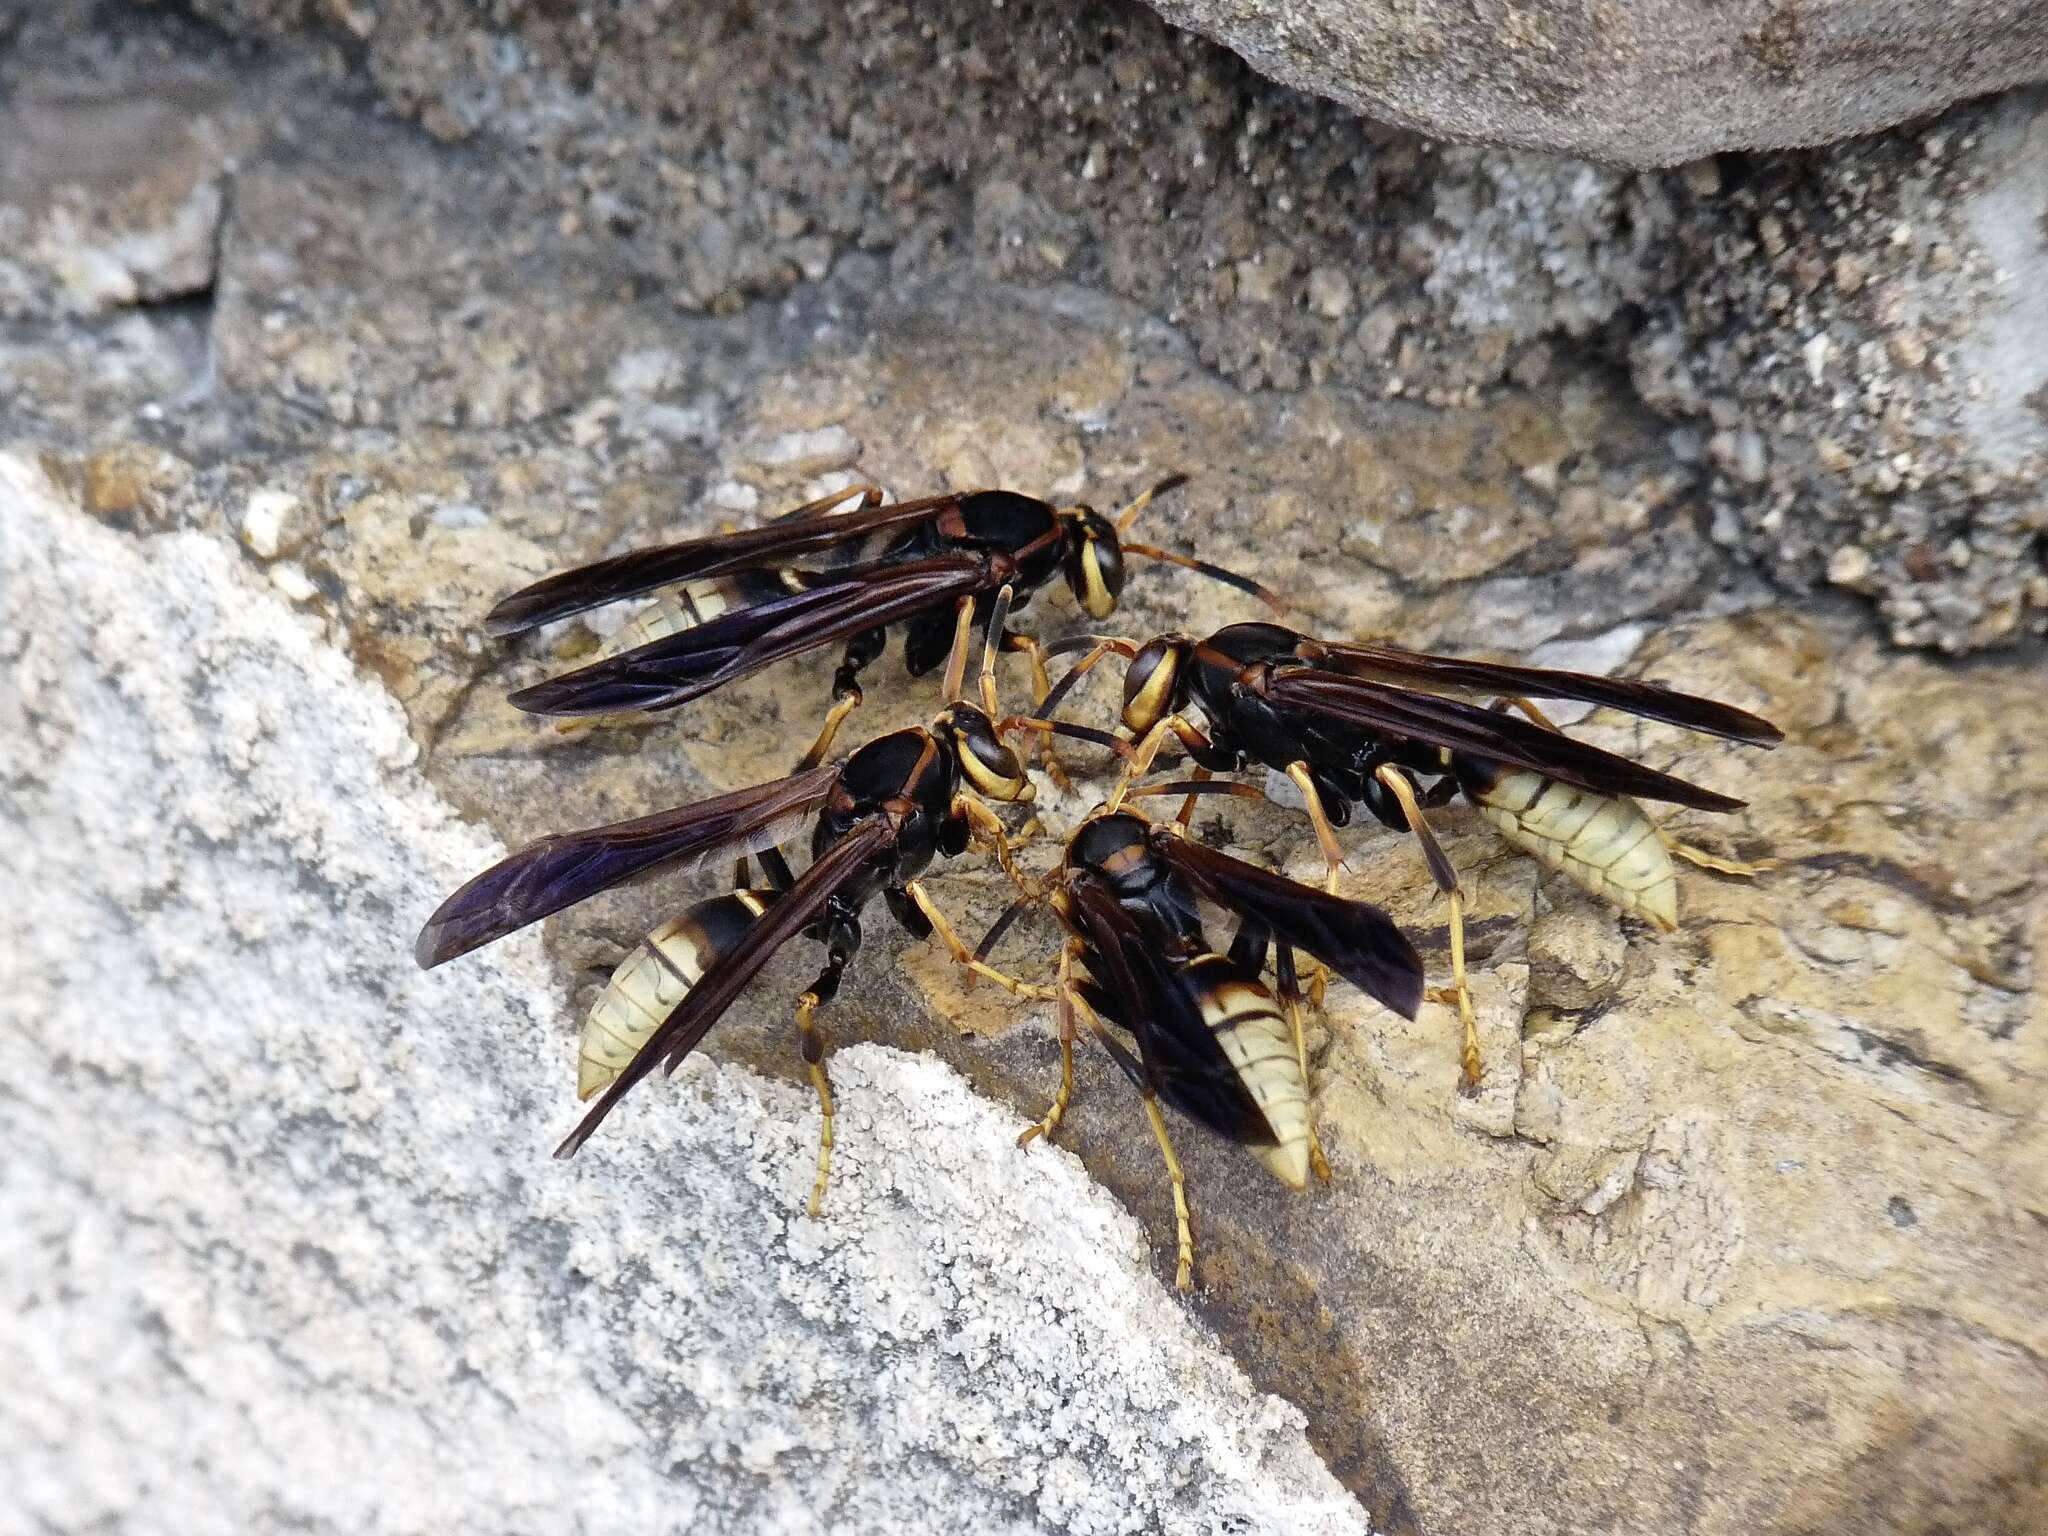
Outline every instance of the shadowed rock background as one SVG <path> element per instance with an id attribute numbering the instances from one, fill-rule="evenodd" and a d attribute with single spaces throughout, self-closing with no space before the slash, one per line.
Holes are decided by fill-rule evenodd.
<path id="1" fill-rule="evenodd" d="M 2048 1141 L 2043 631 L 2048 611 L 2048 97 L 1953 100 L 2048 74 L 2032 7 L 1850 3 L 1700 7 L 1162 4 L 1194 37 L 1135 4 L 713 5 L 198 0 L 193 6 L 0 2 L 0 845 L 6 873 L 0 1376 L 0 1530 L 613 1528 L 1392 1531 L 2035 1532 L 2048 1523 Z M 1770 714 L 1789 741 L 1767 757 L 1596 714 L 1573 729 L 1752 801 L 1739 816 L 1674 818 L 1687 837 L 1783 866 L 1753 886 L 1686 874 L 1681 930 L 1655 936 L 1511 853 L 1466 811 L 1443 823 L 1469 888 L 1486 1081 L 1461 1097 L 1448 1009 L 1402 1024 L 1339 988 L 1310 1041 L 1334 1185 L 1285 1199 L 1246 1156 L 1186 1136 L 1202 1291 L 1173 1298 L 1168 1190 L 1129 1091 L 1091 1055 L 1061 1148 L 1011 1148 L 1055 1071 L 1047 1022 L 893 934 L 880 914 L 831 1025 L 845 1113 L 826 1218 L 801 1215 L 814 1130 L 784 1005 L 815 957 L 786 956 L 680 1081 L 646 1091 L 573 1166 L 545 1157 L 570 1118 L 575 1024 L 624 949 L 709 879 L 624 891 L 430 977 L 411 968 L 410 936 L 437 898 L 507 845 L 777 774 L 814 728 L 830 661 L 793 666 L 650 725 L 565 736 L 501 703 L 592 637 L 496 645 L 477 620 L 502 591 L 566 562 L 769 513 L 858 475 L 905 494 L 990 483 L 1110 505 L 1170 469 L 1194 479 L 1146 516 L 1149 538 L 1257 571 L 1308 628 L 1653 675 Z M 1358 829 L 1349 888 L 1389 904 L 1442 973 L 1445 915 L 1407 841 Z M 1140 567 L 1119 627 L 1200 629 L 1248 613 L 1232 593 Z M 1310 875 L 1318 861 L 1296 813 L 1231 803 L 1200 834 Z M 1008 889 L 966 860 L 934 888 L 979 933 Z M 931 712 L 889 656 L 854 736 Z M 1026 923 L 1002 951 L 1012 969 L 1049 963 L 1051 930 Z M 1058 595 L 1030 610 L 1042 635 L 1087 627 Z M 1889 129 L 1810 153 L 1757 150 Z M 1041 788 L 1056 826 L 1087 808 Z"/>

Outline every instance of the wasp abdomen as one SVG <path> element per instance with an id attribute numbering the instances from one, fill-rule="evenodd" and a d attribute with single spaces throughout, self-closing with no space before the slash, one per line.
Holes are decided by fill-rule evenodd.
<path id="1" fill-rule="evenodd" d="M 791 594 L 792 588 L 776 571 L 748 570 L 686 584 L 639 610 L 623 627 L 602 642 L 592 660 L 603 660 L 648 645 L 707 622 L 727 612 Z"/>
<path id="2" fill-rule="evenodd" d="M 1632 798 L 1598 795 L 1525 770 L 1496 770 L 1488 781 L 1468 772 L 1459 775 L 1468 793 L 1509 841 L 1565 874 L 1586 889 L 1669 930 L 1677 926 L 1677 888 L 1673 863 L 1653 821 Z"/>
<path id="3" fill-rule="evenodd" d="M 1249 1096 L 1259 1108 L 1273 1136 L 1269 1144 L 1250 1144 L 1250 1149 L 1268 1170 L 1293 1189 L 1306 1187 L 1310 1157 L 1310 1101 L 1289 1025 L 1264 984 L 1248 978 L 1224 956 L 1211 954 L 1195 959 L 1189 969 L 1198 986 L 1203 1019 Z"/>
<path id="4" fill-rule="evenodd" d="M 585 1021 L 579 1041 L 578 1098 L 585 1101 L 611 1084 L 632 1060 L 656 1029 L 671 1015 L 718 956 L 732 948 L 764 912 L 776 893 L 765 890 L 742 890 L 696 904 L 647 935 L 619 964 Z"/>

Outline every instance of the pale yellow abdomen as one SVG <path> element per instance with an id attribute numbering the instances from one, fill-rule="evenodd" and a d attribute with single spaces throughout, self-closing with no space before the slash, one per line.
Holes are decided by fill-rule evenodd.
<path id="1" fill-rule="evenodd" d="M 1207 985 L 1201 995 L 1202 1015 L 1226 1058 L 1273 1131 L 1274 1144 L 1249 1147 L 1264 1166 L 1292 1189 L 1305 1188 L 1310 1155 L 1310 1099 L 1290 1028 L 1270 992 L 1261 984 L 1246 980 L 1222 956 L 1205 956 L 1192 963 L 1195 976 Z M 1231 974 L 1225 979 L 1211 979 L 1225 970 Z"/>
<path id="2" fill-rule="evenodd" d="M 1509 841 L 1570 877 L 1585 889 L 1668 930 L 1677 924 L 1677 885 L 1672 861 L 1654 823 L 1639 805 L 1629 798 L 1598 795 L 1524 770 L 1504 770 L 1490 789 L 1474 796 L 1483 813 Z"/>
<path id="3" fill-rule="evenodd" d="M 579 1041 L 578 1098 L 585 1101 L 605 1088 L 628 1066 L 657 1028 L 680 1006 L 707 969 L 761 915 L 774 892 L 740 891 L 702 902 L 648 934 L 619 965 L 587 1015 Z"/>

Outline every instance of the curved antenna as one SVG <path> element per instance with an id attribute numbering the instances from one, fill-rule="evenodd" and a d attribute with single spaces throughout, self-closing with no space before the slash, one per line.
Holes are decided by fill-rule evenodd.
<path id="1" fill-rule="evenodd" d="M 973 951 L 974 958 L 985 963 L 1011 927 L 1026 910 L 1038 903 L 1038 899 L 1028 895 L 1019 895 L 1003 911 Z"/>
<path id="2" fill-rule="evenodd" d="M 1155 497 L 1168 493 L 1187 483 L 1190 477 L 1184 473 L 1174 473 L 1157 482 L 1141 494 L 1117 514 L 1113 524 L 1120 536 L 1125 533 Z"/>
<path id="3" fill-rule="evenodd" d="M 1024 729 L 1084 741 L 1110 749 L 1127 762 L 1133 758 L 1134 750 L 1128 742 L 1110 733 L 1066 722 L 1029 716 L 1010 716 L 1001 720 L 997 727 L 999 734 L 1007 735 L 1011 730 Z"/>
<path id="4" fill-rule="evenodd" d="M 1005 629 L 1013 598 L 1013 586 L 1006 582 L 998 592 L 991 610 L 983 651 L 980 678 L 980 693 L 984 710 L 992 721 L 999 717 L 1000 711 L 996 682 L 995 661 L 1005 636 Z"/>
<path id="5" fill-rule="evenodd" d="M 1112 637 L 1096 641 L 1086 657 L 1067 672 L 1037 704 L 1039 717 L 1050 718 L 1084 675 L 1108 655 L 1117 654 L 1127 661 L 1134 659 L 1140 647 L 1132 642 Z M 1048 654 L 1057 653 L 1067 642 L 1049 649 Z"/>
<path id="6" fill-rule="evenodd" d="M 1213 563 L 1174 553 L 1152 545 L 1124 541 L 1121 547 L 1124 554 L 1137 556 L 1189 569 L 1230 586 L 1259 600 L 1277 613 L 1285 613 L 1286 607 L 1281 598 L 1269 588 L 1251 578 Z"/>

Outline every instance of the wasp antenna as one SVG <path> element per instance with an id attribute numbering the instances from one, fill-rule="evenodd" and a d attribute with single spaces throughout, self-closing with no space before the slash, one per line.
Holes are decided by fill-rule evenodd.
<path id="1" fill-rule="evenodd" d="M 1120 637 L 1080 634 L 1049 643 L 1042 647 L 1047 658 L 1073 654 L 1097 647 L 1115 651 L 1128 659 L 1136 654 L 1138 642 Z"/>
<path id="2" fill-rule="evenodd" d="M 1128 661 L 1135 658 L 1139 649 L 1134 643 L 1115 638 L 1107 638 L 1096 641 L 1086 656 L 1065 674 L 1036 705 L 1040 717 L 1050 718 L 1084 675 L 1108 655 L 1116 654 Z"/>
<path id="3" fill-rule="evenodd" d="M 981 940 L 973 952 L 974 959 L 985 963 L 1007 933 L 1021 915 L 1035 903 L 1035 899 L 1027 895 L 1020 895 L 1007 906 Z"/>
<path id="4" fill-rule="evenodd" d="M 1115 527 L 1119 535 L 1125 533 L 1154 498 L 1168 493 L 1187 483 L 1190 477 L 1184 473 L 1174 473 L 1157 482 L 1136 498 L 1116 516 Z"/>
<path id="5" fill-rule="evenodd" d="M 1013 586 L 1006 582 L 999 591 L 991 609 L 983 652 L 980 675 L 980 692 L 985 710 L 993 719 L 998 712 L 996 679 L 996 657 L 1002 646 L 1007 620 L 1013 600 Z"/>
<path id="6" fill-rule="evenodd" d="M 1128 762 L 1135 754 L 1129 743 L 1111 733 L 1066 722 L 1027 716 L 1011 716 L 1004 719 L 998 727 L 999 734 L 1006 734 L 1014 729 L 1031 730 L 1088 742 L 1111 749 Z"/>
<path id="7" fill-rule="evenodd" d="M 1286 606 L 1280 597 L 1269 588 L 1248 577 L 1213 563 L 1185 556 L 1150 545 L 1126 542 L 1121 547 L 1125 554 L 1138 556 L 1192 570 L 1237 589 L 1259 600 L 1277 613 L 1285 613 Z"/>

